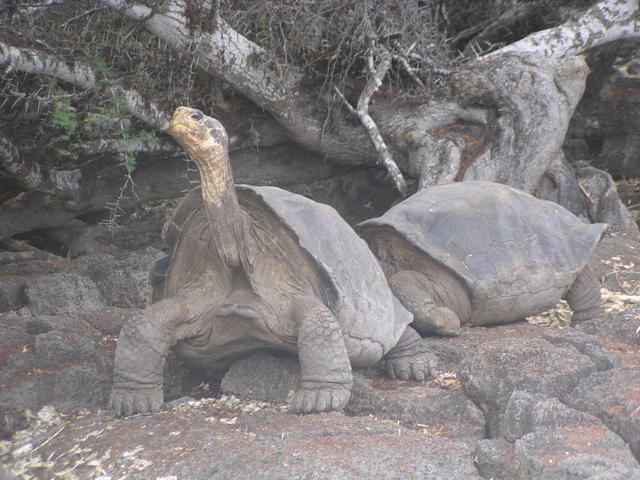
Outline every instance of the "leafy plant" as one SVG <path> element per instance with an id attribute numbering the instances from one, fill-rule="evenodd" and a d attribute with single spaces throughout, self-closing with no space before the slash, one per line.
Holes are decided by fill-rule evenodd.
<path id="1" fill-rule="evenodd" d="M 56 100 L 54 104 L 55 105 L 53 113 L 51 114 L 50 123 L 55 126 L 61 129 L 63 133 L 56 137 L 54 141 L 64 140 L 69 141 L 71 137 L 77 130 L 79 123 L 78 115 L 72 108 L 68 99 L 62 98 L 63 99 Z"/>

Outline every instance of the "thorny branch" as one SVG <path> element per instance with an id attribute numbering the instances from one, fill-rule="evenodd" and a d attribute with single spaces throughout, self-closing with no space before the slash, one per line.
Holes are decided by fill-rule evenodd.
<path id="1" fill-rule="evenodd" d="M 18 48 L 0 41 L 0 66 L 4 69 L 5 73 L 14 70 L 26 73 L 47 75 L 83 88 L 95 88 L 98 84 L 96 72 L 88 65 L 78 62 L 71 63 L 44 52 L 25 48 Z M 130 109 L 131 114 L 139 120 L 157 130 L 163 131 L 168 128 L 170 116 L 153 103 L 144 98 L 139 92 L 116 85 L 111 88 L 119 95 Z"/>

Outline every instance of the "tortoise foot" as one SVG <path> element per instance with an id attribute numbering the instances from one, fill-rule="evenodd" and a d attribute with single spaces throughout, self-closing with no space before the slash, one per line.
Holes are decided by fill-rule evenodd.
<path id="1" fill-rule="evenodd" d="M 404 380 L 412 380 L 423 381 L 428 378 L 436 376 L 437 358 L 433 353 L 424 352 L 412 355 L 385 359 L 385 369 L 390 378 L 396 378 Z"/>
<path id="2" fill-rule="evenodd" d="M 577 322 L 589 320 L 597 317 L 603 314 L 602 308 L 599 305 L 591 309 L 579 311 L 574 311 L 571 320 L 573 322 Z"/>
<path id="3" fill-rule="evenodd" d="M 109 406 L 113 411 L 116 416 L 128 416 L 136 413 L 159 412 L 164 402 L 164 398 L 162 388 L 139 389 L 123 388 L 114 386 L 110 397 Z"/>
<path id="4" fill-rule="evenodd" d="M 292 404 L 292 410 L 299 413 L 316 413 L 328 411 L 341 411 L 346 405 L 350 396 L 350 390 L 341 385 L 333 383 L 327 383 L 303 382 L 302 387 L 295 392 Z"/>

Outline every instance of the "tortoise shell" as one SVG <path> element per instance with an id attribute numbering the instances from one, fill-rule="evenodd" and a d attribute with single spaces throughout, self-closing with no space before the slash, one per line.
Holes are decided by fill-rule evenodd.
<path id="1" fill-rule="evenodd" d="M 603 224 L 587 224 L 558 204 L 538 199 L 524 192 L 505 185 L 482 181 L 471 181 L 434 186 L 420 191 L 392 208 L 382 216 L 358 224 L 357 231 L 370 243 L 382 229 L 391 229 L 415 248 L 416 255 L 427 255 L 452 271 L 466 284 L 471 297 L 472 311 L 471 324 L 486 324 L 509 319 L 515 320 L 537 313 L 551 307 L 563 297 L 587 262 L 607 226 Z"/>
<path id="2" fill-rule="evenodd" d="M 236 185 L 236 191 L 240 205 L 250 222 L 249 229 L 254 237 L 262 236 L 253 261 L 254 271 L 248 275 L 257 294 L 264 288 L 272 288 L 276 277 L 269 270 L 274 268 L 273 258 L 277 257 L 280 262 L 301 263 L 298 257 L 281 253 L 291 251 L 291 245 L 295 245 L 312 268 L 316 277 L 315 283 L 321 286 L 317 293 L 338 318 L 345 341 L 356 345 L 366 341 L 381 345 L 384 354 L 394 347 L 406 327 L 412 320 L 412 316 L 393 296 L 377 260 L 366 244 L 333 208 L 275 187 Z M 206 242 L 211 241 L 199 186 L 189 192 L 175 210 L 163 229 L 163 236 L 172 253 L 168 257 L 158 261 L 151 274 L 154 302 L 175 293 L 175 285 L 185 283 L 196 284 L 198 276 L 211 275 L 210 269 L 215 269 L 216 262 L 189 266 L 188 271 L 174 267 L 179 256 L 179 263 L 185 263 L 191 256 L 210 255 Z M 228 291 L 231 285 L 221 285 L 215 290 Z M 261 267 L 265 262 L 272 262 L 270 267 Z M 278 325 L 270 327 L 277 331 Z M 357 360 L 357 353 L 351 361 Z"/>

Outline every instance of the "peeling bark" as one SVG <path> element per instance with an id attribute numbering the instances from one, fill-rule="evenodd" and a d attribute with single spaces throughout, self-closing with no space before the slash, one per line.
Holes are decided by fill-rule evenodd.
<path id="1" fill-rule="evenodd" d="M 69 62 L 41 51 L 23 48 L 17 48 L 0 41 L 0 65 L 8 71 L 14 70 L 26 73 L 50 76 L 82 88 L 95 88 L 97 84 L 97 74 L 90 66 L 77 62 Z M 166 131 L 170 120 L 170 114 L 161 110 L 158 106 L 144 98 L 140 93 L 134 90 L 124 88 L 116 84 L 112 87 L 115 93 L 118 94 L 129 108 L 132 115 L 142 122 L 157 130 Z"/>
<path id="2" fill-rule="evenodd" d="M 103 5 L 118 11 L 164 41 L 174 50 L 189 55 L 200 70 L 223 80 L 273 116 L 290 139 L 339 164 L 356 165 L 375 165 L 380 157 L 402 190 L 402 174 L 419 180 L 419 187 L 460 180 L 483 179 L 505 183 L 530 192 L 536 191 L 545 175 L 552 180 L 569 120 L 582 94 L 588 69 L 582 59 L 574 55 L 594 46 L 617 39 L 638 36 L 638 0 L 612 0 L 596 4 L 575 20 L 534 34 L 464 66 L 450 76 L 455 94 L 446 100 L 425 99 L 422 103 L 410 104 L 378 89 L 393 59 L 385 59 L 373 75 L 376 80 L 365 87 L 358 108 L 350 108 L 359 116 L 360 124 L 350 121 L 347 111 L 336 112 L 335 129 L 326 129 L 327 106 L 316 92 L 304 85 L 302 73 L 293 66 L 280 64 L 266 51 L 237 32 L 215 10 L 210 28 L 190 28 L 186 10 L 187 0 L 167 0 L 160 11 L 128 0 L 101 0 Z M 41 210 L 45 222 L 58 222 L 98 206 L 83 198 L 88 179 L 73 177 L 77 173 L 42 172 L 18 156 L 8 140 L 0 139 L 0 163 L 27 190 L 37 204 L 23 202 L 23 215 L 34 205 L 50 205 L 60 216 Z M 83 88 L 95 88 L 97 72 L 83 64 L 64 61 L 44 52 L 11 46 L 0 42 L 0 65 L 7 69 L 51 76 Z M 116 84 L 113 88 L 127 103 L 136 117 L 159 131 L 166 130 L 169 115 L 135 91 Z M 102 140 L 81 146 L 83 152 L 97 152 L 120 147 L 116 142 Z M 128 148 L 149 151 L 171 151 L 167 144 L 156 142 L 152 144 L 131 144 Z M 420 85 L 420 79 L 412 75 L 411 55 L 392 57 Z M 66 198 L 45 197 L 49 191 L 65 191 Z M 112 190 L 109 199 L 96 196 L 101 202 L 113 201 Z"/>
<path id="3" fill-rule="evenodd" d="M 580 54 L 591 48 L 624 38 L 634 38 L 640 36 L 640 20 L 638 16 L 638 0 L 606 0 L 598 3 L 584 12 L 580 17 L 558 26 L 537 32 L 509 45 L 489 54 L 489 57 L 506 53 L 523 53 L 527 52 L 550 57 L 567 57 Z"/>
<path id="4" fill-rule="evenodd" d="M 1 129 L 0 132 L 0 166 L 15 179 L 20 186 L 28 190 L 38 189 L 44 182 L 44 178 L 39 165 L 36 163 L 28 161 L 21 157 L 20 153 L 13 143 Z"/>

